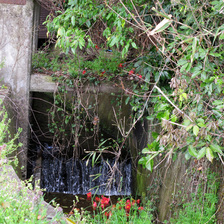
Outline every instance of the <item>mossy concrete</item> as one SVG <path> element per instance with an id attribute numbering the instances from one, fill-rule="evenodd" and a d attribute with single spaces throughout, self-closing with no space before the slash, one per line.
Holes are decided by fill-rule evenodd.
<path id="1" fill-rule="evenodd" d="M 1 35 L 0 44 L 0 62 L 4 61 L 4 65 L 0 72 L 1 82 L 11 88 L 11 97 L 15 110 L 13 111 L 16 118 L 16 128 L 22 128 L 22 132 L 20 136 L 20 141 L 24 145 L 18 149 L 18 154 L 21 170 L 21 178 L 26 179 L 26 171 L 27 151 L 28 145 L 27 138 L 29 131 L 28 127 L 29 121 L 29 90 L 31 67 L 32 51 L 33 29 L 33 18 L 34 0 L 27 0 L 25 5 L 5 4 L 0 4 L 0 37 Z"/>
<path id="2" fill-rule="evenodd" d="M 8 117 L 8 123 L 7 127 L 10 134 L 7 135 L 5 141 L 7 141 L 7 142 L 14 138 L 17 132 L 16 127 L 16 119 L 14 109 L 15 111 L 15 106 L 12 101 L 11 98 L 11 93 L 10 88 L 5 87 L 3 86 L 1 90 L 0 88 L 0 99 L 2 102 L 2 104 L 0 104 L 0 111 L 4 107 Z M 20 178 L 22 177 L 21 170 L 19 167 L 14 167 L 15 170 L 17 174 Z M 14 159 L 15 156 L 17 156 L 17 152 L 13 152 L 7 157 Z M 18 140 L 16 140 L 16 145 L 18 142 Z"/>

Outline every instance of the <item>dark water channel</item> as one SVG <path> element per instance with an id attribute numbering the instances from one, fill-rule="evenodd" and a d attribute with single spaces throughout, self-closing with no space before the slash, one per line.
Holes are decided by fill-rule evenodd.
<path id="1" fill-rule="evenodd" d="M 44 197 L 46 202 L 50 203 L 53 199 L 57 204 L 59 204 L 61 208 L 62 208 L 64 213 L 69 214 L 74 208 L 74 201 L 77 202 L 75 205 L 75 208 L 82 209 L 80 208 L 84 208 L 86 211 L 93 212 L 92 201 L 87 200 L 87 196 L 85 195 L 77 195 L 58 193 L 50 193 L 48 192 L 47 194 L 46 192 Z M 125 196 L 110 196 L 110 203 L 112 204 L 116 204 L 118 200 Z M 78 198 L 78 202 L 76 200 L 76 195 Z M 97 196 L 100 197 L 100 195 Z"/>
<path id="2" fill-rule="evenodd" d="M 45 189 L 45 199 L 48 203 L 53 199 L 62 207 L 64 212 L 69 213 L 72 209 L 77 195 L 80 201 L 76 204 L 76 208 L 84 208 L 92 212 L 92 203 L 86 199 L 86 194 L 90 191 L 92 194 L 110 196 L 111 203 L 115 203 L 119 197 L 124 197 L 132 195 L 132 166 L 130 160 L 118 161 L 115 170 L 112 169 L 115 163 L 115 159 L 109 158 L 106 159 L 102 158 L 94 164 L 92 164 L 92 160 L 84 159 L 79 159 L 69 158 L 59 153 L 57 147 L 50 146 L 46 143 L 43 143 L 44 146 L 41 150 L 41 162 L 40 185 L 42 189 Z M 34 157 L 32 168 L 34 173 L 38 157 Z M 36 150 L 39 154 L 39 145 Z M 109 185 L 108 184 L 109 178 L 111 181 Z"/>

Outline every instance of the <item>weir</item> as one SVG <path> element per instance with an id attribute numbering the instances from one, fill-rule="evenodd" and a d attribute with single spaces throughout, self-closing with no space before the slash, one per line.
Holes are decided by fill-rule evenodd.
<path id="1" fill-rule="evenodd" d="M 41 188 L 46 189 L 47 192 L 53 192 L 69 194 L 86 194 L 91 191 L 93 194 L 114 195 L 131 195 L 131 161 L 126 161 L 118 162 L 115 164 L 115 160 L 109 159 L 102 159 L 95 164 L 92 164 L 92 161 L 87 159 L 83 160 L 79 159 L 68 158 L 58 155 L 52 152 L 56 149 L 55 148 L 46 144 L 45 145 L 42 161 L 41 184 Z M 113 174 L 113 178 L 111 179 L 111 168 L 115 165 L 117 166 L 117 171 Z M 112 184 L 109 184 L 110 179 Z"/>
<path id="2" fill-rule="evenodd" d="M 32 128 L 32 132 L 30 138 L 30 144 L 28 152 L 28 178 L 34 174 L 35 183 L 40 183 L 40 186 L 48 192 L 71 194 L 85 194 L 89 192 L 106 195 L 131 195 L 133 191 L 133 169 L 130 151 L 128 148 L 122 150 L 122 155 L 118 159 L 112 150 L 106 150 L 106 153 L 99 154 L 100 151 L 96 151 L 103 139 L 114 139 L 118 133 L 114 129 L 112 120 L 108 118 L 112 112 L 111 100 L 117 96 L 111 96 L 109 90 L 104 86 L 103 88 L 105 97 L 101 98 L 101 92 L 99 92 L 98 99 L 102 109 L 97 111 L 99 121 L 96 128 L 91 121 L 86 123 L 86 127 L 95 128 L 95 130 L 90 131 L 81 131 L 80 142 L 78 149 L 72 145 L 75 143 L 72 141 L 65 146 L 60 136 L 58 140 L 61 144 L 53 144 L 54 140 L 54 133 L 50 132 L 49 129 L 51 120 L 50 109 L 53 104 L 53 93 L 37 92 L 32 92 L 32 115 L 30 120 Z M 65 129 L 66 138 L 70 139 L 71 135 L 71 127 L 69 124 Z M 82 97 L 84 105 L 86 97 L 89 101 L 89 93 Z M 130 115 L 129 107 L 126 107 L 126 117 Z M 98 160 L 90 156 L 95 152 Z M 78 156 L 74 155 L 74 151 L 79 152 Z M 108 141 L 108 146 L 114 142 Z M 49 83 L 50 86 L 54 85 Z"/>

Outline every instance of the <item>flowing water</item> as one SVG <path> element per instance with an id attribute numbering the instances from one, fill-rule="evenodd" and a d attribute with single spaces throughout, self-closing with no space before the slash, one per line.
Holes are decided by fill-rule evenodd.
<path id="1" fill-rule="evenodd" d="M 45 144 L 42 156 L 41 188 L 46 189 L 46 192 L 53 192 L 77 195 L 78 194 L 84 195 L 91 191 L 93 194 L 104 195 L 131 195 L 132 191 L 131 186 L 131 180 L 132 182 L 131 173 L 132 168 L 131 165 L 131 161 L 125 160 L 127 161 L 118 162 L 116 165 L 116 169 L 111 179 L 111 170 L 115 163 L 115 159 L 103 159 L 93 166 L 91 160 L 85 160 L 69 158 L 57 155 L 57 148 L 54 148 Z M 110 185 L 107 184 L 110 178 Z"/>

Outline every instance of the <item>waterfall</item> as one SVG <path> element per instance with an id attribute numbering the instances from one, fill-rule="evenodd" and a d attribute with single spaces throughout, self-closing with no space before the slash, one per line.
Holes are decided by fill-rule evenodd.
<path id="1" fill-rule="evenodd" d="M 131 169 L 132 169 L 130 161 L 123 161 L 116 164 L 117 169 L 114 172 L 113 179 L 109 182 L 112 184 L 108 185 L 108 181 L 111 176 L 111 168 L 115 164 L 115 159 L 102 160 L 98 163 L 93 166 L 92 165 L 91 161 L 69 158 L 71 159 L 65 159 L 67 158 L 58 155 L 58 149 L 51 146 L 45 145 L 42 156 L 42 164 L 41 183 L 41 187 L 48 192 L 57 192 L 69 194 L 85 194 L 91 191 L 93 193 L 107 195 L 131 195 Z"/>

